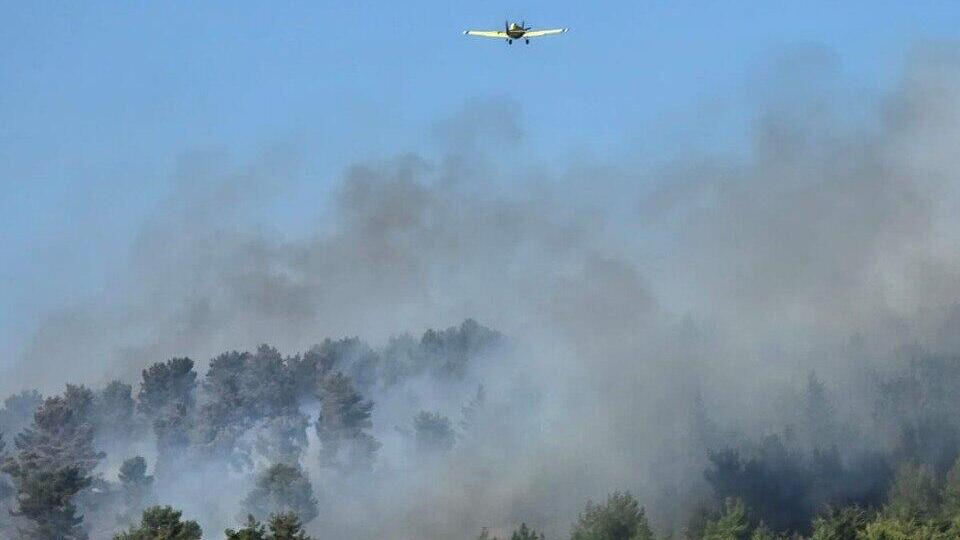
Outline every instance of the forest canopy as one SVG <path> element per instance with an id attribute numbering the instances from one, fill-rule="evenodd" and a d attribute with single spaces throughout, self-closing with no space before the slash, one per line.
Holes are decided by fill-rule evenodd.
<path id="1" fill-rule="evenodd" d="M 143 367 L 140 381 L 111 381 L 99 389 L 67 383 L 61 394 L 45 396 L 29 389 L 7 398 L 0 412 L 1 498 L 0 529 L 6 537 L 67 540 L 93 538 L 190 540 L 220 537 L 231 539 L 300 539 L 348 536 L 340 515 L 349 504 L 362 504 L 393 475 L 434 478 L 438 471 L 486 466 L 491 436 L 515 433 L 502 427 L 531 402 L 526 399 L 491 404 L 488 389 L 503 386 L 505 381 L 479 377 L 492 364 L 509 362 L 517 353 L 510 339 L 469 319 L 458 326 L 424 333 L 420 339 L 402 335 L 375 349 L 358 338 L 329 339 L 303 353 L 286 356 L 266 344 L 251 352 L 227 351 L 209 360 L 202 375 L 193 359 L 179 356 Z M 482 525 L 478 538 L 524 540 L 563 537 L 571 540 L 736 539 L 812 538 L 816 539 L 957 538 L 960 531 L 960 392 L 960 358 L 913 350 L 896 370 L 871 373 L 860 392 L 867 407 L 861 414 L 843 406 L 835 387 L 811 371 L 790 396 L 788 421 L 754 437 L 741 426 L 714 418 L 700 393 L 683 407 L 690 482 L 682 522 L 655 522 L 648 511 L 662 501 L 644 501 L 616 485 L 597 503 L 585 492 L 580 515 L 554 516 L 543 526 L 533 521 L 545 511 L 514 521 Z M 542 529 L 567 518 L 569 530 L 548 537 Z M 392 426 L 377 421 L 380 417 L 407 419 Z M 382 411 L 381 399 L 395 410 Z"/>

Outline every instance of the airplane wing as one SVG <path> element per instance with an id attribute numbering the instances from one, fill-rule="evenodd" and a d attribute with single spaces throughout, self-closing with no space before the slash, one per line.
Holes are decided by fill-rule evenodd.
<path id="1" fill-rule="evenodd" d="M 523 37 L 526 38 L 531 38 L 559 34 L 566 32 L 569 29 L 565 28 L 555 29 L 535 30 L 526 32 Z"/>
<path id="2" fill-rule="evenodd" d="M 468 30 L 463 33 L 467 35 L 490 38 L 503 39 L 510 39 L 506 32 L 500 31 L 486 31 L 472 30 Z"/>

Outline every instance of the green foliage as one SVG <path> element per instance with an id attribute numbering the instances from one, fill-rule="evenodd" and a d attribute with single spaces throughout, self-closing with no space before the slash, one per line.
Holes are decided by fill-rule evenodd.
<path id="1" fill-rule="evenodd" d="M 866 526 L 856 539 L 860 540 L 956 540 L 957 535 L 935 524 L 905 520 L 889 517 L 882 517 L 866 525 Z"/>
<path id="2" fill-rule="evenodd" d="M 368 431 L 372 426 L 371 415 L 374 402 L 365 400 L 355 391 L 351 379 L 339 372 L 324 381 L 321 402 L 321 410 L 316 425 L 316 431 L 321 444 L 321 460 L 324 465 L 349 470 L 363 470 L 371 468 L 380 444 Z"/>
<path id="3" fill-rule="evenodd" d="M 856 540 L 859 534 L 866 526 L 869 521 L 869 513 L 858 507 L 844 507 L 840 508 L 832 507 L 826 512 L 814 519 L 812 540 Z"/>
<path id="4" fill-rule="evenodd" d="M 743 501 L 751 511 L 755 519 L 762 520 L 778 530 L 796 530 L 806 525 L 812 513 L 808 495 L 812 491 L 811 481 L 814 476 L 810 468 L 797 451 L 787 445 L 780 435 L 772 435 L 764 438 L 748 452 L 726 449 L 711 453 L 709 457 L 711 466 L 705 473 L 706 478 L 713 488 L 718 500 L 724 501 L 733 498 Z"/>
<path id="5" fill-rule="evenodd" d="M 346 374 L 361 392 L 369 392 L 375 387 L 380 376 L 381 366 L 381 357 L 379 353 L 370 348 L 368 344 L 356 337 L 351 337 L 338 340 L 327 339 L 316 349 L 320 359 L 321 370 L 324 375 L 328 374 L 335 370 Z"/>
<path id="6" fill-rule="evenodd" d="M 644 509 L 640 507 L 638 501 L 628 492 L 615 492 L 608 496 L 605 504 L 587 503 L 584 512 L 580 514 L 571 534 L 571 540 L 653 540 L 653 534 L 646 517 Z"/>
<path id="7" fill-rule="evenodd" d="M 255 428 L 256 437 L 254 447 L 258 454 L 268 461 L 277 463 L 298 464 L 301 456 L 307 445 L 307 429 L 310 423 L 308 417 L 298 411 L 289 411 L 291 412 L 262 420 Z"/>
<path id="8" fill-rule="evenodd" d="M 83 474 L 77 467 L 66 467 L 55 470 L 25 468 L 16 462 L 8 462 L 7 472 L 14 477 L 17 490 L 17 509 L 14 514 L 28 518 L 32 526 L 22 533 L 27 538 L 39 540 L 85 540 L 87 537 L 81 526 L 83 517 L 78 514 L 74 499 L 79 492 L 90 485 L 91 479 Z"/>
<path id="9" fill-rule="evenodd" d="M 307 443 L 306 432 L 308 418 L 300 412 L 296 384 L 283 358 L 275 348 L 262 344 L 254 354 L 234 351 L 221 354 L 212 360 L 202 383 L 206 400 L 199 412 L 199 419 L 196 426 L 198 443 L 207 455 L 228 457 L 237 464 L 250 463 L 249 447 L 238 445 L 238 439 L 255 427 L 260 437 L 256 449 L 270 455 L 270 459 L 292 463 L 296 462 Z"/>
<path id="10" fill-rule="evenodd" d="M 237 530 L 229 529 L 225 530 L 226 540 L 266 540 L 266 530 L 264 526 L 251 515 L 248 515 L 247 520 L 243 528 Z"/>
<path id="11" fill-rule="evenodd" d="M 899 520 L 906 521 L 922 521 L 938 515 L 941 496 L 935 475 L 928 467 L 911 464 L 905 464 L 898 469 L 888 497 L 889 499 L 885 511 L 889 515 Z"/>
<path id="12" fill-rule="evenodd" d="M 105 437 L 114 439 L 119 438 L 129 440 L 140 434 L 140 426 L 135 417 L 136 403 L 133 397 L 131 385 L 116 380 L 109 383 L 102 391 L 95 395 L 93 403 L 93 414 L 94 422 L 101 433 L 101 438 Z"/>
<path id="13" fill-rule="evenodd" d="M 683 538 L 686 540 L 701 540 L 704 534 L 707 524 L 716 517 L 716 513 L 710 511 L 707 507 L 700 506 L 694 510 L 688 519 L 686 527 L 683 530 Z"/>
<path id="14" fill-rule="evenodd" d="M 140 525 L 136 527 L 132 527 L 129 531 L 115 535 L 113 540 L 200 540 L 203 531 L 196 521 L 182 521 L 182 512 L 169 506 L 155 506 L 144 511 Z"/>
<path id="15" fill-rule="evenodd" d="M 15 443 L 18 453 L 19 466 L 24 469 L 41 470 L 51 472 L 66 467 L 75 467 L 83 474 L 89 474 L 104 455 L 93 448 L 93 427 L 88 423 L 89 402 L 83 392 L 77 392 L 78 387 L 69 387 L 66 396 L 47 398 L 35 413 L 32 425 L 17 436 Z"/>
<path id="16" fill-rule="evenodd" d="M 725 505 L 718 519 L 706 523 L 703 540 L 741 540 L 746 538 L 747 533 L 749 526 L 746 515 L 746 508 L 743 502 L 738 499 L 730 499 L 725 500 Z"/>
<path id="17" fill-rule="evenodd" d="M 63 399 L 67 408 L 71 410 L 79 423 L 92 424 L 94 412 L 94 395 L 91 390 L 82 385 L 77 385 L 67 384 L 63 395 Z"/>
<path id="18" fill-rule="evenodd" d="M 761 523 L 749 536 L 750 540 L 778 540 L 782 538 L 782 536 L 769 529 L 765 524 Z"/>
<path id="19" fill-rule="evenodd" d="M 118 477 L 122 485 L 126 485 L 147 486 L 151 485 L 153 481 L 153 477 L 146 474 L 147 467 L 145 459 L 140 456 L 136 456 L 127 460 L 121 465 Z"/>
<path id="20" fill-rule="evenodd" d="M 302 518 L 304 522 L 311 522 L 318 514 L 317 502 L 313 495 L 312 486 L 299 467 L 283 464 L 277 464 L 272 466 L 259 475 L 255 486 L 242 503 L 244 511 L 253 516 L 264 519 L 271 515 L 292 513 Z"/>
<path id="21" fill-rule="evenodd" d="M 424 333 L 420 342 L 420 347 L 424 354 L 424 361 L 443 376 L 457 379 L 462 378 L 471 358 L 478 353 L 491 349 L 499 344 L 502 339 L 500 334 L 481 325 L 472 319 L 467 319 L 458 327 L 452 327 L 441 331 L 429 330 Z"/>
<path id="22" fill-rule="evenodd" d="M 384 384 L 391 385 L 416 375 L 429 374 L 439 378 L 462 379 L 471 361 L 478 356 L 488 353 L 503 343 L 503 336 L 497 332 L 483 326 L 472 320 L 468 319 L 458 327 L 451 327 L 444 330 L 427 330 L 419 340 L 409 335 L 404 335 L 392 338 L 382 353 L 382 376 Z"/>
<path id="23" fill-rule="evenodd" d="M 946 475 L 944 485 L 942 499 L 942 513 L 946 516 L 951 517 L 960 517 L 960 457 L 959 457 Z"/>
<path id="24" fill-rule="evenodd" d="M 158 468 L 162 468 L 174 461 L 176 455 L 189 445 L 195 424 L 194 411 L 196 398 L 197 376 L 192 359 L 186 358 L 174 358 L 164 362 L 158 362 L 143 371 L 137 402 L 138 410 L 152 421 L 153 429 L 157 439 L 157 446 L 160 454 Z"/>
<path id="25" fill-rule="evenodd" d="M 192 359 L 187 358 L 173 358 L 164 363 L 160 362 L 154 364 L 142 372 L 141 386 L 138 395 L 138 404 L 139 410 L 150 418 L 154 418 L 162 412 L 179 404 L 186 409 L 192 409 L 195 401 L 195 391 L 197 384 L 197 377 Z"/>
<path id="26" fill-rule="evenodd" d="M 269 527 L 270 533 L 265 540 L 311 540 L 311 538 L 304 533 L 302 524 L 299 517 L 293 512 L 274 514 L 269 521 Z"/>
<path id="27" fill-rule="evenodd" d="M 4 462 L 2 470 L 12 477 L 17 494 L 15 514 L 26 518 L 32 526 L 22 534 L 30 538 L 49 540 L 82 539 L 86 537 L 81 526 L 83 518 L 77 511 L 74 498 L 91 483 L 90 474 L 104 455 L 93 448 L 93 428 L 88 422 L 93 393 L 82 387 L 68 385 L 65 395 L 46 399 L 34 414 L 33 423 L 18 436 L 15 443 L 17 454 Z"/>
<path id="28" fill-rule="evenodd" d="M 525 523 L 521 523 L 521 526 L 512 533 L 511 540 L 544 540 L 545 536 L 541 533 L 538 534 L 535 529 L 528 528 Z"/>

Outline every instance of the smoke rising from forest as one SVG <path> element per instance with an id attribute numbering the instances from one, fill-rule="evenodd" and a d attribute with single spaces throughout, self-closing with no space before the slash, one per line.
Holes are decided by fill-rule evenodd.
<path id="1" fill-rule="evenodd" d="M 769 69 L 764 85 L 750 91 L 748 149 L 740 155 L 683 153 L 650 170 L 584 165 L 523 176 L 509 190 L 485 178 L 509 175 L 512 164 L 498 159 L 502 145 L 522 144 L 524 133 L 511 104 L 495 100 L 471 103 L 440 132 L 462 133 L 435 157 L 404 155 L 355 165 L 336 184 L 332 205 L 318 205 L 315 231 L 286 237 L 261 224 L 264 206 L 301 174 L 299 151 L 275 147 L 239 164 L 213 152 L 184 157 L 168 198 L 151 214 L 110 293 L 46 318 L 0 387 L 7 395 L 37 387 L 45 397 L 60 394 L 68 382 L 93 389 L 91 419 L 116 430 L 105 403 L 126 402 L 113 378 L 131 385 L 137 412 L 120 443 L 98 428 L 96 473 L 113 482 L 128 458 L 144 456 L 158 502 L 178 506 L 212 538 L 240 523 L 245 496 L 272 462 L 300 464 L 317 501 L 317 515 L 306 524 L 319 538 L 471 538 L 483 527 L 505 532 L 525 521 L 561 539 L 588 499 L 601 500 L 613 490 L 630 490 L 642 502 L 656 530 L 681 532 L 698 507 L 714 508 L 727 495 L 742 498 L 771 525 L 797 531 L 822 504 L 877 503 L 900 460 L 919 460 L 944 473 L 960 448 L 960 423 L 949 416 L 956 399 L 939 394 L 935 405 L 891 388 L 911 388 L 923 396 L 932 380 L 951 381 L 960 352 L 960 207 L 960 53 L 945 45 L 918 50 L 908 58 L 894 91 L 874 97 L 851 96 L 828 58 L 793 58 Z M 161 396 L 156 407 L 144 405 L 141 370 L 180 356 L 193 359 L 196 381 L 191 404 L 176 412 Z M 368 428 L 321 427 L 325 401 L 354 392 L 373 403 Z M 0 418 L 8 453 L 39 401 L 23 395 L 26 415 L 8 401 Z M 90 530 L 116 532 L 114 518 L 82 504 Z M 260 391 L 248 412 L 222 396 Z M 764 508 L 769 485 L 792 485 L 773 508 Z M 806 485 L 827 463 L 839 485 Z M 313 380 L 317 387 L 294 391 L 284 385 Z M 336 371 L 350 378 L 351 391 L 334 379 Z M 334 439 L 347 446 L 324 458 Z"/>

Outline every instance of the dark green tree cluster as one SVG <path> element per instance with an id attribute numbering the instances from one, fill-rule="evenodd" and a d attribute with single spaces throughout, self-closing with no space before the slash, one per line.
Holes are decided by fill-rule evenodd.
<path id="1" fill-rule="evenodd" d="M 379 378 L 386 384 L 392 384 L 409 378 L 428 375 L 444 379 L 459 379 L 463 377 L 471 363 L 479 357 L 491 354 L 505 346 L 505 339 L 501 334 L 479 324 L 469 318 L 458 327 L 453 327 L 443 330 L 428 330 L 418 339 L 406 334 L 392 339 L 380 354 L 379 369 L 381 373 Z"/>
<path id="2" fill-rule="evenodd" d="M 589 502 L 575 523 L 571 536 L 571 540 L 653 540 L 654 536 L 644 511 L 635 497 L 628 492 L 615 492 L 608 496 L 606 502 L 602 504 Z"/>
<path id="3" fill-rule="evenodd" d="M 83 518 L 78 512 L 74 500 L 76 495 L 92 483 L 92 472 L 104 455 L 95 450 L 93 443 L 93 426 L 88 422 L 92 398 L 87 390 L 69 385 L 64 395 L 46 399 L 35 412 L 32 424 L 16 437 L 16 453 L 4 462 L 3 471 L 12 477 L 17 495 L 17 503 L 13 514 L 26 518 L 30 525 L 20 532 L 23 537 L 41 539 L 85 539 L 87 535 L 81 525 Z"/>
<path id="4" fill-rule="evenodd" d="M 427 382 L 466 394 L 476 381 L 465 377 L 470 365 L 504 344 L 500 335 L 469 320 L 454 328 L 392 339 L 385 348 L 376 350 L 357 338 L 327 340 L 301 355 L 285 357 L 267 344 L 252 352 L 229 351 L 213 358 L 201 376 L 190 358 L 174 358 L 145 368 L 138 386 L 116 381 L 95 389 L 68 383 L 61 394 L 44 398 L 32 391 L 6 398 L 0 414 L 0 536 L 41 540 L 77 540 L 115 536 L 120 540 L 200 538 L 200 526 L 171 507 L 157 506 L 158 496 L 196 470 L 248 479 L 253 486 L 237 510 L 249 518 L 243 528 L 226 531 L 227 538 L 307 539 L 304 526 L 317 527 L 324 510 L 305 472 L 304 456 L 320 455 L 320 477 L 334 486 L 378 481 L 381 444 L 374 435 L 374 397 L 395 384 L 398 393 Z M 691 404 L 690 446 L 704 465 L 700 502 L 683 534 L 691 540 L 767 540 L 791 538 L 875 540 L 960 538 L 960 357 L 917 354 L 899 369 L 869 374 L 860 409 L 838 407 L 831 384 L 811 372 L 794 393 L 782 399 L 786 425 L 766 426 L 753 438 L 712 419 L 700 395 Z M 490 404 L 481 385 L 462 408 L 459 423 L 435 409 L 416 412 L 426 400 L 413 400 L 403 431 L 414 455 L 455 465 L 478 434 L 489 438 L 500 403 Z M 588 503 L 573 525 L 570 540 L 651 540 L 656 536 L 644 509 L 629 492 L 613 492 L 601 503 Z M 544 540 L 544 535 L 522 523 L 510 536 L 511 540 Z M 151 463 L 139 455 L 145 434 L 157 445 L 143 453 L 157 458 Z M 305 450 L 313 433 L 320 446 L 309 455 Z"/>
<path id="5" fill-rule="evenodd" d="M 113 540 L 200 540 L 202 536 L 202 529 L 198 523 L 192 520 L 182 521 L 182 512 L 167 506 L 156 506 L 146 509 L 143 513 L 140 523 L 132 527 L 126 532 L 115 535 Z"/>
<path id="6" fill-rule="evenodd" d="M 727 498 L 719 508 L 696 519 L 683 531 L 682 538 L 689 540 L 944 540 L 960 538 L 960 459 L 944 477 L 937 476 L 932 468 L 908 464 L 899 468 L 888 490 L 889 496 L 879 508 L 867 509 L 855 505 L 823 508 L 808 526 L 810 534 L 802 534 L 795 531 L 783 531 L 750 517 L 753 513 L 741 499 Z M 673 534 L 659 536 L 654 533 L 639 502 L 629 492 L 613 492 L 603 504 L 589 502 L 572 527 L 569 540 L 652 540 L 656 538 L 673 539 Z M 544 540 L 545 536 L 523 524 L 511 534 L 510 540 Z M 484 528 L 476 540 L 498 540 Z"/>
<path id="7" fill-rule="evenodd" d="M 191 522 L 180 523 L 180 514 L 168 507 L 156 507 L 157 493 L 200 468 L 211 474 L 243 473 L 255 480 L 253 489 L 244 500 L 243 511 L 267 522 L 268 538 L 305 538 L 301 528 L 319 515 L 318 502 L 301 466 L 314 413 L 313 427 L 320 443 L 321 465 L 334 474 L 350 475 L 374 469 L 380 444 L 372 432 L 373 401 L 364 395 L 417 376 L 445 378 L 455 371 L 463 373 L 469 363 L 493 350 L 501 341 L 500 335 L 469 320 L 455 328 L 427 332 L 419 339 L 400 337 L 378 351 L 357 338 L 324 341 L 300 356 L 284 357 L 274 348 L 263 344 L 255 352 L 226 352 L 212 359 L 201 378 L 192 359 L 180 357 L 152 364 L 142 371 L 138 387 L 116 379 L 98 390 L 68 383 L 61 395 L 44 398 L 36 391 L 25 391 L 5 399 L 0 410 L 0 533 L 45 540 L 104 537 L 129 527 L 119 538 L 192 538 L 200 532 Z M 448 419 L 437 414 L 417 421 L 424 448 L 449 448 L 455 439 Z M 156 462 L 151 465 L 137 454 L 150 434 L 156 445 Z M 109 470 L 118 470 L 113 480 L 97 470 L 110 452 Z"/>
<path id="8" fill-rule="evenodd" d="M 259 443 L 254 448 L 271 461 L 296 463 L 307 443 L 306 432 L 309 423 L 307 417 L 301 412 L 297 394 L 297 383 L 288 364 L 276 349 L 262 344 L 255 353 L 227 352 L 212 360 L 203 382 L 205 401 L 199 412 L 197 424 L 197 443 L 209 455 L 227 455 L 236 460 L 250 460 L 250 449 L 237 443 L 244 435 L 253 431 Z"/>

